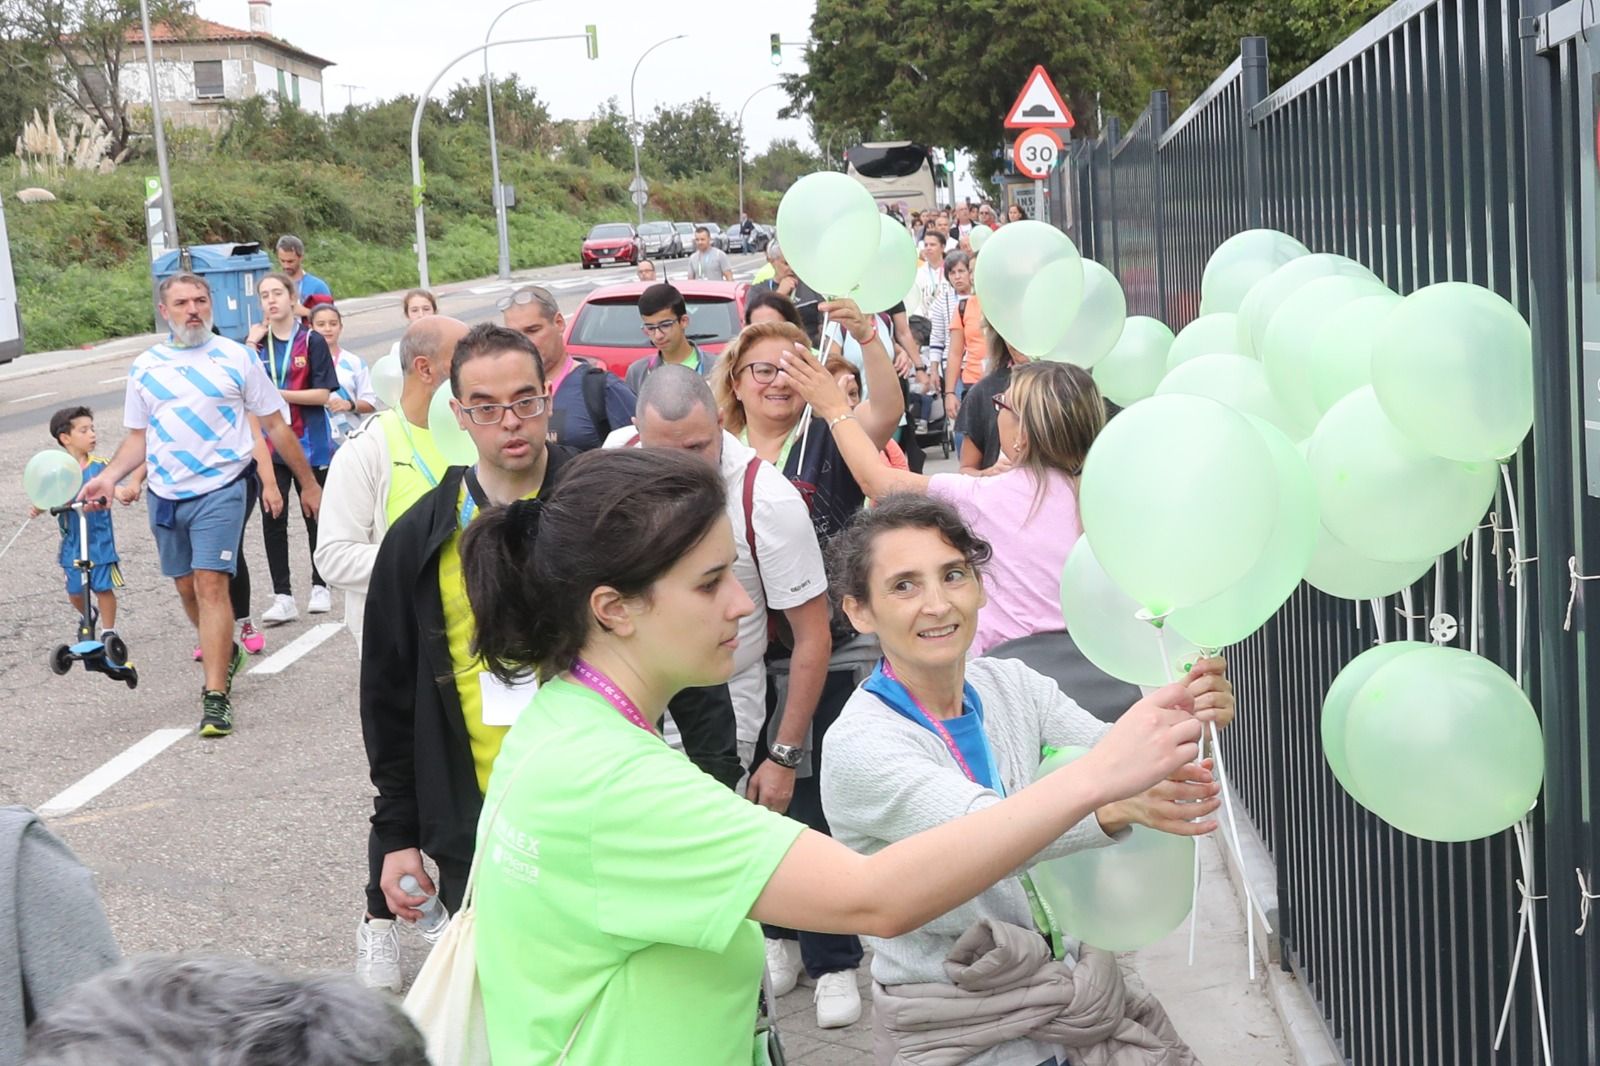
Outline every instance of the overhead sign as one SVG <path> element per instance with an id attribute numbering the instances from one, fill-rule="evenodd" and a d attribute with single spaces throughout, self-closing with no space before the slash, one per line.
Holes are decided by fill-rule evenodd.
<path id="1" fill-rule="evenodd" d="M 1013 145 L 1013 160 L 1015 168 L 1023 176 L 1038 180 L 1046 179 L 1062 157 L 1063 141 L 1054 130 L 1041 127 L 1026 130 L 1018 136 Z"/>
<path id="2" fill-rule="evenodd" d="M 1028 129 L 1036 127 L 1071 130 L 1076 122 L 1043 65 L 1037 65 L 1027 79 L 1022 90 L 1005 118 L 1004 127 L 1008 129 Z"/>

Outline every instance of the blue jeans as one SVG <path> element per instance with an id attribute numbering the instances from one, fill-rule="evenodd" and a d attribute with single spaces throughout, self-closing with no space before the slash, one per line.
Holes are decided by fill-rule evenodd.
<path id="1" fill-rule="evenodd" d="M 952 425 L 954 452 L 959 461 L 964 434 L 957 431 Z M 956 388 L 956 395 L 959 402 L 963 401 L 971 386 L 962 381 L 958 381 Z"/>

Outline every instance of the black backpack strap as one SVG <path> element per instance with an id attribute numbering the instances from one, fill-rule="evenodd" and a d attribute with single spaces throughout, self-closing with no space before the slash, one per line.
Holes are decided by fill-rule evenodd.
<path id="1" fill-rule="evenodd" d="M 586 409 L 599 441 L 603 444 L 612 430 L 607 413 L 606 396 L 609 372 L 601 368 L 589 364 L 584 367 L 581 387 Z"/>

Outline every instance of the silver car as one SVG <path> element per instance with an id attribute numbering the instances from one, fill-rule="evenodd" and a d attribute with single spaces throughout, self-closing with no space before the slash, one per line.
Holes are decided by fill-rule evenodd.
<path id="1" fill-rule="evenodd" d="M 645 256 L 653 258 L 675 258 L 687 254 L 686 248 L 674 223 L 663 221 L 644 222 L 637 230 L 643 245 Z"/>

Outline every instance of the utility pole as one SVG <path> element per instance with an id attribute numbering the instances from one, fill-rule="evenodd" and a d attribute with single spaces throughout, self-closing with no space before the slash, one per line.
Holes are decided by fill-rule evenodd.
<path id="1" fill-rule="evenodd" d="M 634 176 L 630 188 L 637 211 L 638 225 L 643 226 L 644 207 L 648 199 L 648 188 L 642 177 L 639 152 L 639 130 L 636 111 L 635 85 L 637 73 L 640 65 L 648 54 L 666 43 L 685 38 L 688 34 L 679 34 L 657 42 L 648 48 L 640 56 L 630 77 L 630 138 L 632 145 Z"/>
<path id="2" fill-rule="evenodd" d="M 745 216 L 744 180 L 743 175 L 745 141 L 744 140 L 744 114 L 746 109 L 755 96 L 767 89 L 781 87 L 782 82 L 774 82 L 763 86 L 752 92 L 741 107 L 738 118 L 738 201 L 740 221 L 742 222 Z"/>
<path id="3" fill-rule="evenodd" d="M 157 153 L 158 171 L 161 187 L 161 199 L 164 227 L 169 250 L 179 249 L 179 238 L 169 170 L 159 87 L 154 58 L 147 0 L 140 0 L 140 10 L 151 95 L 154 138 Z"/>

